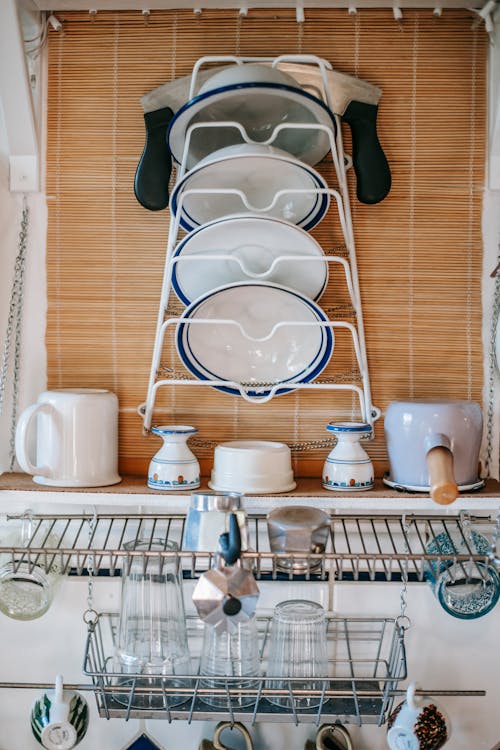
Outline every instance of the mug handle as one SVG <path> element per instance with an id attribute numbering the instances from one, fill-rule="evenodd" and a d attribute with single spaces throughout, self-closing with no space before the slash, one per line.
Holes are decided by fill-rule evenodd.
<path id="1" fill-rule="evenodd" d="M 316 738 L 316 750 L 325 750 L 326 746 L 323 741 L 324 737 L 329 734 L 339 733 L 345 741 L 345 750 L 353 750 L 353 745 L 348 731 L 340 724 L 329 724 L 321 727 L 318 731 Z"/>
<path id="2" fill-rule="evenodd" d="M 34 404 L 23 411 L 19 419 L 16 427 L 15 446 L 16 458 L 22 470 L 27 473 L 40 476 L 51 477 L 51 471 L 49 467 L 39 467 L 32 464 L 28 454 L 27 444 L 30 427 L 33 421 L 38 414 L 42 413 L 51 414 L 52 410 L 50 404 Z"/>
<path id="3" fill-rule="evenodd" d="M 241 733 L 245 740 L 246 750 L 253 750 L 253 743 L 250 734 L 244 725 L 239 722 L 232 723 L 228 721 L 224 722 L 220 722 L 215 728 L 213 740 L 213 746 L 218 750 L 227 750 L 220 740 L 220 736 L 223 730 L 227 728 L 232 728 L 236 729 Z"/>
<path id="4" fill-rule="evenodd" d="M 54 694 L 54 700 L 51 707 L 50 720 L 51 724 L 56 723 L 65 724 L 69 722 L 69 712 L 70 708 L 69 703 L 64 703 L 64 683 L 62 674 L 58 674 L 55 679 Z"/>

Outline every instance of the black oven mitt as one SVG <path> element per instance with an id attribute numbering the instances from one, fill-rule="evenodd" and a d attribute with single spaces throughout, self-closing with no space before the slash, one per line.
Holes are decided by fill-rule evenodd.
<path id="1" fill-rule="evenodd" d="M 167 107 L 145 113 L 144 117 L 146 133 L 145 145 L 135 173 L 134 192 L 137 200 L 145 208 L 152 211 L 162 210 L 168 206 L 169 198 L 168 188 L 172 165 L 171 156 L 167 143 L 167 132 L 169 124 L 174 115 L 172 109 Z"/>

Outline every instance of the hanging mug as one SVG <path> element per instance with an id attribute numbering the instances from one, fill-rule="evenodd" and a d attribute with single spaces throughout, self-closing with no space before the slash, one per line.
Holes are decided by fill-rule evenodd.
<path id="1" fill-rule="evenodd" d="M 448 720 L 445 713 L 431 697 L 425 696 L 417 699 L 415 696 L 416 684 L 412 682 L 409 686 L 407 691 L 406 700 L 401 703 L 393 710 L 388 719 L 387 739 L 390 750 L 439 750 L 448 740 L 450 736 L 450 729 Z"/>
<path id="2" fill-rule="evenodd" d="M 232 723 L 228 721 L 218 722 L 214 732 L 213 740 L 203 739 L 199 746 L 199 750 L 230 750 L 227 746 L 223 744 L 220 738 L 221 733 L 226 729 L 235 730 L 242 734 L 245 742 L 245 746 L 246 750 L 253 750 L 253 745 L 251 737 L 245 726 L 239 722 Z"/>
<path id="3" fill-rule="evenodd" d="M 350 735 L 346 728 L 339 724 L 327 724 L 320 727 L 316 735 L 315 741 L 307 740 L 305 744 L 305 750 L 353 750 L 353 746 Z"/>
<path id="4" fill-rule="evenodd" d="M 63 689 L 63 675 L 57 675 L 55 683 L 55 688 L 44 693 L 35 700 L 31 710 L 31 725 L 34 736 L 41 745 L 48 750 L 69 750 L 77 745 L 84 737 L 88 728 L 89 716 L 88 704 L 81 694 Z"/>

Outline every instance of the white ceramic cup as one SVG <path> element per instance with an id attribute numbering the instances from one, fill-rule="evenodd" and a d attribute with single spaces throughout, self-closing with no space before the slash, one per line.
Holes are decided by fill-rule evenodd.
<path id="1" fill-rule="evenodd" d="M 81 694 L 63 689 L 63 680 L 62 675 L 57 675 L 55 683 L 55 689 L 45 692 L 35 700 L 31 712 L 31 725 L 34 736 L 41 745 L 48 750 L 69 750 L 77 745 L 84 737 L 88 727 L 89 717 L 88 704 Z"/>
<path id="2" fill-rule="evenodd" d="M 16 428 L 16 457 L 22 470 L 33 475 L 34 482 L 44 485 L 64 487 L 91 487 L 111 485 L 121 481 L 118 471 L 118 400 L 115 394 L 103 389 L 79 388 L 47 390 L 39 395 L 37 403 L 27 408 L 21 415 Z M 36 422 L 36 461 L 32 463 L 29 447 L 34 430 Z"/>

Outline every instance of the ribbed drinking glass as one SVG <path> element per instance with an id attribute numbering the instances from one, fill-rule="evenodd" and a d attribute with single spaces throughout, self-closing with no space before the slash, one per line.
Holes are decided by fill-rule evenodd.
<path id="1" fill-rule="evenodd" d="M 275 607 L 271 627 L 267 673 L 266 688 L 287 690 L 289 695 L 277 696 L 267 696 L 269 701 L 285 709 L 295 708 L 304 709 L 318 707 L 321 703 L 321 695 L 304 695 L 302 691 L 322 691 L 326 687 L 328 672 L 326 629 L 326 618 L 324 609 L 320 604 L 306 600 L 289 600 L 280 603 Z M 274 677 L 283 679 L 269 679 Z"/>
<path id="2" fill-rule="evenodd" d="M 115 665 L 122 674 L 149 676 L 136 679 L 135 687 L 164 687 L 169 691 L 174 687 L 187 687 L 188 680 L 177 679 L 176 675 L 191 675 L 191 661 L 189 652 L 181 581 L 178 569 L 178 560 L 174 557 L 144 555 L 132 556 L 129 568 L 125 567 L 122 573 L 122 587 L 121 610 L 115 658 Z M 154 552 L 173 551 L 178 550 L 178 545 L 161 539 L 144 541 L 140 540 L 124 544 L 125 549 L 132 551 Z M 133 707 L 163 707 L 165 702 L 163 693 L 135 693 L 132 703 Z M 167 694 L 168 706 L 177 705 L 189 699 L 188 694 Z M 121 700 L 128 704 L 130 695 L 122 692 Z M 126 681 L 120 678 L 118 684 L 134 684 L 133 680 Z M 120 700 L 118 691 L 114 696 Z"/>
<path id="3" fill-rule="evenodd" d="M 236 632 L 217 632 L 213 626 L 205 623 L 202 650 L 200 660 L 200 675 L 213 677 L 218 679 L 202 679 L 199 685 L 204 688 L 225 688 L 225 694 L 210 694 L 200 695 L 200 699 L 209 705 L 220 707 L 242 707 L 252 705 L 256 699 L 256 694 L 245 694 L 245 690 L 251 689 L 256 690 L 258 686 L 258 680 L 249 678 L 257 678 L 260 673 L 260 665 L 257 621 L 253 617 L 246 621 L 238 623 Z M 238 679 L 221 680 L 225 677 Z"/>

